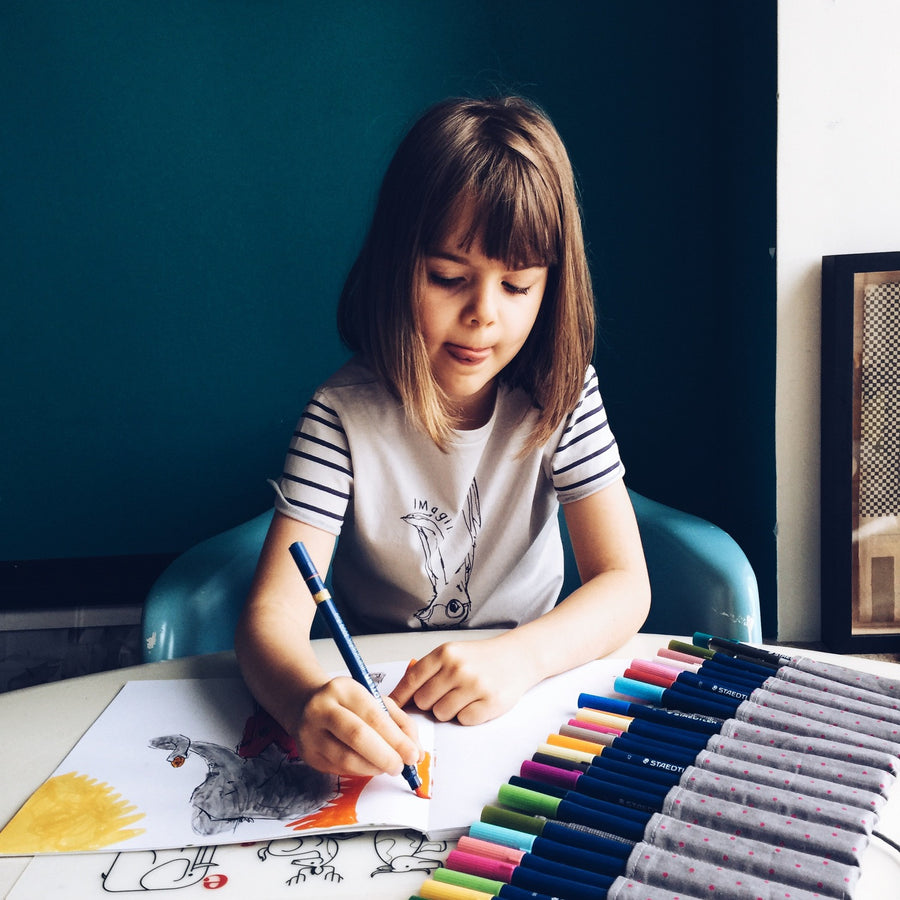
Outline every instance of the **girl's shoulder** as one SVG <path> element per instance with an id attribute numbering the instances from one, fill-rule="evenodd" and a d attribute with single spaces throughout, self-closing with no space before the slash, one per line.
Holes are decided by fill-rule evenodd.
<path id="1" fill-rule="evenodd" d="M 363 387 L 378 383 L 376 377 L 370 368 L 358 357 L 354 356 L 344 363 L 319 386 L 318 391 L 326 391 L 332 389 L 351 389 L 356 386 Z"/>
<path id="2" fill-rule="evenodd" d="M 323 404 L 332 409 L 342 418 L 352 415 L 366 419 L 387 415 L 399 407 L 399 402 L 386 388 L 370 368 L 359 357 L 353 357 L 342 365 L 316 389 L 312 402 Z"/>

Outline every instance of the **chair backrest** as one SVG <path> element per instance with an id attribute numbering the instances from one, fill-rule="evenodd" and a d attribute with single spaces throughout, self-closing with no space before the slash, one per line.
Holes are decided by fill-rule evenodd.
<path id="1" fill-rule="evenodd" d="M 649 569 L 653 597 L 651 611 L 641 631 L 668 634 L 685 634 L 698 631 L 749 642 L 760 642 L 759 599 L 756 578 L 742 550 L 730 536 L 713 524 L 631 492 Z M 199 544 L 179 556 L 156 581 L 146 599 L 142 616 L 143 659 L 148 662 L 232 649 L 233 635 L 272 515 L 271 510 Z M 581 583 L 562 513 L 560 517 L 566 565 L 563 598 Z M 324 634 L 317 625 L 315 635 Z"/>
<path id="2" fill-rule="evenodd" d="M 246 597 L 249 591 L 259 556 L 273 513 L 269 510 L 251 520 L 204 541 L 177 557 L 159 577 L 151 588 L 145 601 L 142 618 L 142 654 L 145 662 L 163 660 L 232 649 L 234 632 Z"/>

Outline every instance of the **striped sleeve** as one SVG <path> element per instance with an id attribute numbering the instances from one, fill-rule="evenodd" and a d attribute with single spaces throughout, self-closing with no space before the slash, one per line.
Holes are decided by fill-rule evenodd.
<path id="1" fill-rule="evenodd" d="M 353 474 L 348 442 L 337 411 L 327 405 L 324 395 L 318 394 L 307 406 L 293 435 L 286 457 L 282 476 L 276 485 L 276 509 L 283 514 L 335 534 L 340 532 L 352 488 Z"/>
<path id="2" fill-rule="evenodd" d="M 604 405 L 600 394 L 595 369 L 589 367 L 581 397 L 566 423 L 551 461 L 552 477 L 560 502 L 565 503 L 584 498 L 624 476 L 624 467 L 620 458 L 617 444 L 609 425 Z"/>

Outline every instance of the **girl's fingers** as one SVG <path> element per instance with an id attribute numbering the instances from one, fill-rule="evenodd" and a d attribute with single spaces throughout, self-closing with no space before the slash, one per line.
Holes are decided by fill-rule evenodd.
<path id="1" fill-rule="evenodd" d="M 418 731 L 415 723 L 398 705 L 391 697 L 385 697 L 384 700 L 393 720 L 414 746 L 416 758 L 414 759 L 400 751 L 405 763 L 414 765 L 423 760 L 424 752 L 419 744 Z"/>
<path id="2" fill-rule="evenodd" d="M 515 702 L 528 685 L 515 677 L 518 661 L 503 650 L 505 646 L 495 641 L 486 640 L 466 642 L 450 642 L 440 645 L 407 670 L 391 696 L 401 705 L 412 701 L 419 710 L 431 712 L 439 721 L 449 721 L 455 718 L 463 725 L 480 724 L 506 712 Z"/>
<path id="3" fill-rule="evenodd" d="M 413 660 L 407 668 L 406 672 L 395 687 L 390 696 L 400 708 L 404 707 L 411 700 L 413 696 L 422 686 L 439 668 L 433 661 L 429 655 L 420 661 Z"/>
<path id="4" fill-rule="evenodd" d="M 419 762 L 420 752 L 414 725 L 396 705 L 387 701 L 388 714 L 365 688 L 348 678 L 336 678 L 327 684 L 307 705 L 307 720 L 317 726 L 312 728 L 304 743 L 317 755 L 327 756 L 329 771 L 341 771 L 345 774 L 376 774 L 383 772 L 398 775 L 404 765 Z"/>

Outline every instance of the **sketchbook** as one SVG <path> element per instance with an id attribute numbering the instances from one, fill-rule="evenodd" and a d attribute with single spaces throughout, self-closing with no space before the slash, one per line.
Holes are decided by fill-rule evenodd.
<path id="1" fill-rule="evenodd" d="M 294 836 L 370 830 L 410 829 L 436 841 L 458 837 L 480 814 L 482 806 L 495 800 L 498 786 L 560 719 L 574 715 L 580 691 L 609 692 L 621 665 L 598 660 L 537 685 L 506 715 L 477 727 L 435 722 L 421 714 L 414 715 L 426 758 L 419 771 L 431 799 L 417 797 L 400 775 L 356 778 L 325 775 L 308 767 L 298 756 L 291 740 L 254 702 L 241 679 L 195 679 L 128 682 L 45 783 L 28 800 L 0 834 L 0 854 L 9 855 L 170 849 L 277 840 Z M 370 668 L 384 693 L 390 693 L 406 669 L 407 662 L 389 662 Z"/>

